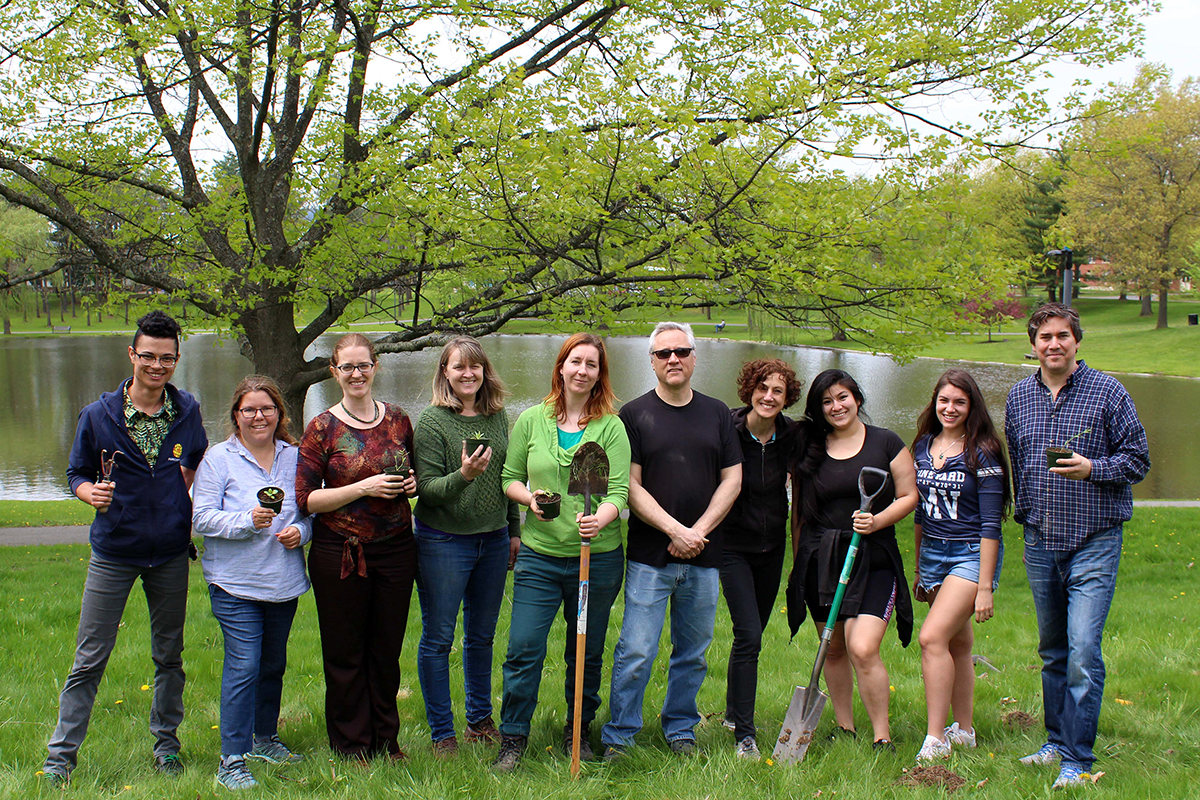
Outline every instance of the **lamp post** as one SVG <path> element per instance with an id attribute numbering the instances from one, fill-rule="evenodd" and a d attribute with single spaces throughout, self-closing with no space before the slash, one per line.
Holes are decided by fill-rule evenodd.
<path id="1" fill-rule="evenodd" d="M 1055 257 L 1059 259 L 1059 270 L 1062 282 L 1061 303 L 1069 309 L 1071 305 L 1073 272 L 1074 272 L 1073 253 L 1070 247 L 1048 251 L 1044 256 L 1049 257 Z"/>

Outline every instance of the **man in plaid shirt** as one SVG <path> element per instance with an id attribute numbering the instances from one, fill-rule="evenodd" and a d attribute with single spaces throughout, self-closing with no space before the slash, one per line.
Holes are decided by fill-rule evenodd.
<path id="1" fill-rule="evenodd" d="M 1041 369 L 1016 384 L 1007 396 L 1005 429 L 1013 470 L 1016 521 L 1024 525 L 1025 563 L 1037 613 L 1047 742 L 1038 752 L 1020 759 L 1027 765 L 1062 763 L 1054 788 L 1086 783 L 1091 768 L 1105 675 L 1100 645 L 1104 625 L 1114 592 L 1122 541 L 1122 525 L 1132 517 L 1132 484 L 1143 479 L 1150 465 L 1146 435 L 1130 396 L 1118 381 L 1074 359 L 1083 334 L 1077 311 L 1053 302 L 1036 309 L 1027 328 Z M 1048 469 L 1047 449 L 1062 446 L 1074 452 Z"/>

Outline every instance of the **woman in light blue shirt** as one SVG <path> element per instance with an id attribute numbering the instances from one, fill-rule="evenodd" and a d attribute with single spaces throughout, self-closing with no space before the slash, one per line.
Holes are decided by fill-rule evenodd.
<path id="1" fill-rule="evenodd" d="M 246 758 L 284 764 L 302 760 L 279 740 L 278 727 L 283 676 L 286 666 L 287 642 L 299 596 L 309 589 L 302 547 L 311 538 L 311 518 L 301 518 L 294 495 L 298 447 L 288 428 L 288 414 L 279 388 L 269 377 L 255 375 L 245 378 L 235 390 L 230 410 L 231 436 L 209 450 L 195 475 L 193 527 L 206 538 L 202 563 L 214 614 L 223 630 L 224 648 L 220 723 L 222 754 L 216 780 L 228 789 L 250 788 L 258 784 L 246 766 Z M 280 512 L 264 507 L 257 493 L 267 486 L 284 490 Z"/>

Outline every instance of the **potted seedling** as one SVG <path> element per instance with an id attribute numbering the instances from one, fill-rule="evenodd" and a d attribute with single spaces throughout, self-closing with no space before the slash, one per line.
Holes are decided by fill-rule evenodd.
<path id="1" fill-rule="evenodd" d="M 468 455 L 473 455 L 477 450 L 481 449 L 486 450 L 490 444 L 489 439 L 485 437 L 479 429 L 475 429 L 469 437 L 464 440 Z"/>
<path id="2" fill-rule="evenodd" d="M 551 520 L 558 517 L 561 509 L 561 496 L 559 493 L 540 490 L 536 497 L 538 506 L 542 513 L 543 520 Z"/>
<path id="3" fill-rule="evenodd" d="M 1046 449 L 1047 469 L 1052 469 L 1058 466 L 1060 461 L 1071 458 L 1074 454 L 1073 450 L 1066 446 L 1076 438 L 1091 432 L 1090 427 L 1067 439 L 1062 446 L 1049 447 Z"/>
<path id="4" fill-rule="evenodd" d="M 410 461 L 406 450 L 402 448 L 392 454 L 392 464 L 384 467 L 383 472 L 388 475 L 393 475 L 407 477 L 410 467 Z"/>
<path id="5" fill-rule="evenodd" d="M 261 507 L 268 509 L 278 514 L 281 512 L 284 498 L 284 491 L 280 487 L 268 486 L 258 490 L 257 496 Z"/>

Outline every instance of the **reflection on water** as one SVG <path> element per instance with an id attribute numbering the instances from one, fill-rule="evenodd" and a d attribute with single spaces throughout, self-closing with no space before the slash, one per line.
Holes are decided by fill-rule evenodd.
<path id="1" fill-rule="evenodd" d="M 124 340 L 116 337 L 71 336 L 56 338 L 5 337 L 0 342 L 0 483 L 0 499 L 49 499 L 69 497 L 64 472 L 80 408 L 110 390 L 131 373 Z M 925 359 L 902 367 L 888 358 L 866 354 L 739 342 L 699 340 L 694 388 L 736 405 L 735 379 L 742 362 L 757 357 L 781 357 L 794 365 L 805 384 L 820 371 L 834 366 L 850 372 L 860 383 L 867 399 L 865 409 L 874 423 L 893 429 L 910 440 L 918 412 L 928 401 L 935 379 L 951 363 Z M 1134 488 L 1137 498 L 1200 498 L 1200 470 L 1195 469 L 1200 442 L 1200 380 L 1119 376 L 1133 397 L 1149 434 L 1153 467 L 1146 481 Z M 252 368 L 233 342 L 199 334 L 185 341 L 174 383 L 201 398 L 210 440 L 225 437 L 228 401 L 234 385 Z M 546 395 L 552 363 L 564 336 L 490 336 L 483 342 L 512 394 L 508 404 L 510 420 Z M 435 349 L 412 354 L 385 355 L 374 386 L 377 398 L 401 404 L 413 418 L 429 401 L 431 380 L 439 351 Z M 618 337 L 608 340 L 614 389 L 621 400 L 629 400 L 654 387 L 646 339 Z M 1013 383 L 1031 372 L 1032 366 L 952 363 L 970 370 L 983 390 L 997 424 L 1002 424 L 1004 398 Z M 329 380 L 309 390 L 304 416 L 307 420 L 340 398 L 336 384 Z M 328 353 L 335 335 L 321 338 L 309 355 Z"/>

